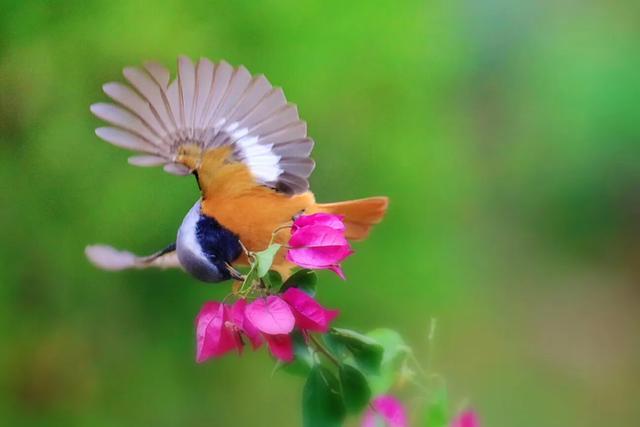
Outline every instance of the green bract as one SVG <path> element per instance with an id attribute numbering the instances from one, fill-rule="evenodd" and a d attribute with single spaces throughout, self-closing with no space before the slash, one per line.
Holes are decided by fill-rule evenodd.
<path id="1" fill-rule="evenodd" d="M 273 262 L 275 256 L 278 251 L 282 246 L 279 244 L 273 243 L 266 249 L 262 251 L 254 253 L 255 259 L 256 268 L 257 276 L 260 278 L 264 277 L 269 271 Z"/>

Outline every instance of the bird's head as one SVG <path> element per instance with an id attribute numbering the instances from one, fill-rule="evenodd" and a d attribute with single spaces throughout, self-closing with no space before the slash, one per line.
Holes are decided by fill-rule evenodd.
<path id="1" fill-rule="evenodd" d="M 179 261 L 185 270 L 196 278 L 206 282 L 219 282 L 238 277 L 239 273 L 230 267 L 231 263 L 241 255 L 242 248 L 237 236 L 218 223 L 215 219 L 201 213 L 201 203 L 199 199 L 187 214 L 178 232 L 176 244 L 176 249 Z"/>

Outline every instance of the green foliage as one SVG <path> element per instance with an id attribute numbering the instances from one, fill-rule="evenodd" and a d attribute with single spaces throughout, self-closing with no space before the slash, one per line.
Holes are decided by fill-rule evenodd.
<path id="1" fill-rule="evenodd" d="M 384 394 L 390 389 L 397 379 L 401 371 L 401 365 L 411 350 L 406 344 L 398 332 L 387 328 L 381 328 L 369 332 L 366 335 L 374 340 L 383 347 L 384 351 L 380 367 L 379 374 L 369 376 L 371 388 L 375 395 Z"/>
<path id="2" fill-rule="evenodd" d="M 303 398 L 304 417 L 305 423 L 317 422 L 321 425 L 331 425 L 339 420 L 334 415 L 325 411 L 343 410 L 347 413 L 356 414 L 361 413 L 373 396 L 369 380 L 383 360 L 383 347 L 368 337 L 351 330 L 337 328 L 324 335 L 325 348 L 316 338 L 310 337 L 306 342 L 302 333 L 297 332 L 293 334 L 295 359 L 292 363 L 277 363 L 276 368 L 295 375 L 308 375 Z M 389 339 L 390 352 L 393 352 L 395 347 L 401 347 L 399 340 L 395 336 L 393 340 Z M 380 331 L 375 334 L 383 338 L 393 336 L 393 331 Z M 369 375 L 362 372 L 363 367 Z"/>
<path id="3" fill-rule="evenodd" d="M 346 411 L 340 385 L 335 375 L 328 369 L 321 365 L 316 365 L 311 371 L 304 386 L 303 393 L 303 423 L 304 427 L 336 427 L 341 426 L 343 421 L 346 416 Z"/>
<path id="4" fill-rule="evenodd" d="M 354 413 L 358 413 L 367 406 L 368 403 L 371 398 L 371 391 L 367 379 L 360 370 L 344 362 L 339 368 L 339 377 L 343 393 L 345 406 L 348 412 Z"/>
<path id="5" fill-rule="evenodd" d="M 279 272 L 273 270 L 269 270 L 269 272 L 264 276 L 264 280 L 265 280 L 269 288 L 273 290 L 277 290 L 281 288 L 283 283 L 283 280 Z"/>
<path id="6" fill-rule="evenodd" d="M 310 295 L 315 297 L 317 278 L 317 274 L 312 270 L 306 269 L 302 269 L 297 271 L 286 280 L 281 289 L 281 293 L 285 291 L 291 287 L 296 287 Z"/>
<path id="7" fill-rule="evenodd" d="M 249 270 L 246 274 L 241 288 L 243 288 L 243 289 L 247 286 L 249 286 L 259 279 L 258 272 L 258 263 L 256 262 L 257 263 L 252 263 Z"/>
<path id="8" fill-rule="evenodd" d="M 397 331 L 387 328 L 381 328 L 369 331 L 366 335 L 374 340 L 384 348 L 384 353 L 382 361 L 383 365 L 389 363 L 401 355 L 406 354 L 411 350 L 402 337 Z"/>
<path id="9" fill-rule="evenodd" d="M 278 251 L 282 245 L 275 243 L 273 243 L 266 249 L 262 251 L 254 253 L 255 259 L 257 266 L 256 274 L 259 278 L 263 278 L 269 271 L 273 262 L 275 256 Z"/>
<path id="10" fill-rule="evenodd" d="M 276 369 L 281 369 L 285 372 L 293 375 L 306 377 L 309 373 L 316 362 L 314 356 L 315 351 L 305 343 L 303 335 L 299 332 L 294 332 L 292 336 L 294 347 L 294 352 L 295 360 L 289 363 L 278 361 L 276 365 Z"/>
<path id="11" fill-rule="evenodd" d="M 447 393 L 445 387 L 442 387 L 435 390 L 432 394 L 432 396 L 428 403 L 427 409 L 424 418 L 424 427 L 447 427 L 449 422 Z"/>
<path id="12" fill-rule="evenodd" d="M 358 367 L 364 372 L 368 374 L 377 374 L 379 373 L 384 351 L 383 347 L 373 339 L 357 332 L 351 330 L 339 328 L 332 328 L 330 332 L 326 337 L 327 341 L 338 355 L 344 357 L 346 350 L 350 353 Z"/>

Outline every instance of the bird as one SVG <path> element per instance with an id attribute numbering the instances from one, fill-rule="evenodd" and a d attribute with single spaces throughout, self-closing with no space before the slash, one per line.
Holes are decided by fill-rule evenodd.
<path id="1" fill-rule="evenodd" d="M 86 257 L 97 267 L 107 270 L 139 269 L 153 267 L 182 269 L 198 280 L 211 283 L 244 278 L 237 268 L 249 264 L 251 253 L 266 249 L 275 233 L 275 241 L 284 244 L 274 258 L 272 268 L 287 278 L 296 267 L 285 258 L 290 229 L 285 226 L 300 214 L 328 213 L 342 216 L 346 227 L 345 238 L 354 241 L 363 240 L 384 217 L 388 206 L 388 198 L 380 196 L 332 203 L 318 203 L 309 188 L 309 177 L 316 166 L 311 154 L 315 142 L 307 135 L 307 123 L 299 118 L 297 106 L 288 102 L 282 89 L 273 86 L 263 74 L 252 75 L 243 65 L 235 67 L 223 60 L 216 63 L 204 57 L 195 62 L 186 56 L 178 56 L 176 77 L 172 79 L 170 71 L 158 62 L 145 62 L 141 67 L 124 67 L 123 75 L 128 84 L 113 82 L 103 85 L 103 91 L 113 101 L 91 104 L 90 111 L 109 125 L 95 129 L 96 136 L 109 143 L 136 153 L 127 159 L 129 164 L 143 167 L 162 166 L 166 172 L 180 176 L 194 175 L 201 195 L 187 213 L 178 230 L 175 242 L 148 256 L 140 256 L 102 244 L 90 245 L 85 248 Z"/>

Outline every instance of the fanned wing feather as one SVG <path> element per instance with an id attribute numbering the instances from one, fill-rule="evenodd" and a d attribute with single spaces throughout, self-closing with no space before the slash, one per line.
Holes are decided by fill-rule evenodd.
<path id="1" fill-rule="evenodd" d="M 98 136 L 115 145 L 141 153 L 130 158 L 129 163 L 138 166 L 163 166 L 167 172 L 182 175 L 193 171 L 181 162 L 180 156 L 186 146 L 197 146 L 202 156 L 207 150 L 229 146 L 234 160 L 246 164 L 257 183 L 290 194 L 302 193 L 308 189 L 308 178 L 314 167 L 314 162 L 309 157 L 314 143 L 306 134 L 306 124 L 300 120 L 296 107 L 288 103 L 281 89 L 273 87 L 263 75 L 252 76 L 244 66 L 235 68 L 223 61 L 216 64 L 203 57 L 195 64 L 188 58 L 183 56 L 178 59 L 178 77 L 172 81 L 169 71 L 157 62 L 146 62 L 143 68 L 127 67 L 122 73 L 132 87 L 117 83 L 109 83 L 103 86 L 105 92 L 116 104 L 99 103 L 92 106 L 90 111 L 113 126 L 96 129 Z"/>
<path id="2" fill-rule="evenodd" d="M 195 71 L 193 63 L 188 57 L 181 56 L 178 61 L 178 70 L 179 96 L 181 108 L 181 120 L 180 124 L 182 129 L 184 129 L 187 138 L 192 138 L 193 125 L 192 114 L 194 101 L 195 85 Z"/>
<path id="3" fill-rule="evenodd" d="M 202 58 L 198 63 L 196 71 L 196 86 L 197 90 L 195 102 L 194 119 L 193 126 L 196 132 L 202 132 L 203 122 L 202 118 L 209 104 L 210 100 L 211 85 L 213 81 L 214 71 L 214 65 L 209 59 Z"/>
<path id="4" fill-rule="evenodd" d="M 133 156 L 128 158 L 128 162 L 133 165 L 138 166 L 147 167 L 158 166 L 166 164 L 166 160 L 164 157 L 149 155 L 141 155 L 137 156 Z"/>
<path id="5" fill-rule="evenodd" d="M 111 98 L 134 114 L 138 116 L 143 123 L 148 127 L 160 138 L 164 135 L 161 124 L 153 113 L 150 107 L 150 104 L 142 98 L 134 91 L 125 85 L 118 83 L 108 83 L 103 86 L 103 91 Z"/>
<path id="6" fill-rule="evenodd" d="M 138 117 L 127 110 L 108 103 L 99 103 L 91 105 L 91 110 L 93 114 L 100 118 L 117 126 L 122 129 L 133 132 L 151 143 L 156 137 L 152 130 L 141 121 Z"/>
<path id="7" fill-rule="evenodd" d="M 100 138 L 117 146 L 127 149 L 144 152 L 157 154 L 160 152 L 150 142 L 146 141 L 135 134 L 120 128 L 110 127 L 102 127 L 96 129 L 96 133 Z"/>

